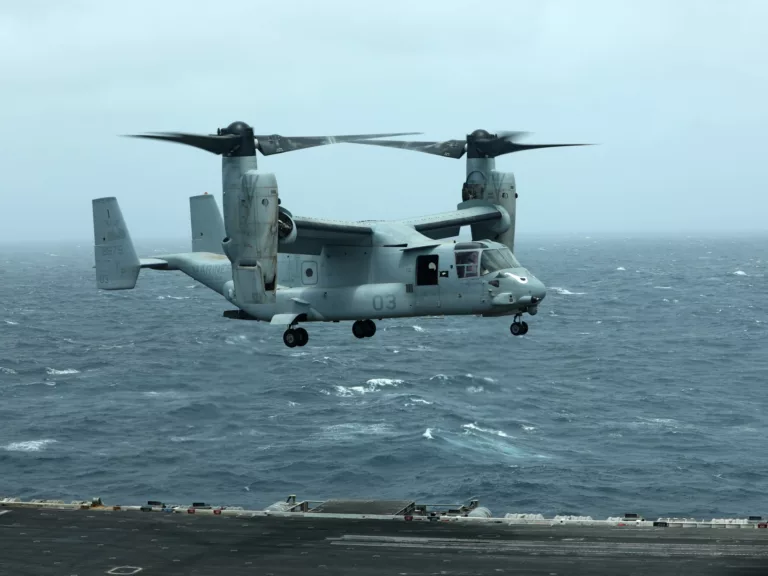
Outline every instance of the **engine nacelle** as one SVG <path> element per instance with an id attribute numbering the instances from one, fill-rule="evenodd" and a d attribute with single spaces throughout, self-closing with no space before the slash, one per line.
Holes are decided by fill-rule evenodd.
<path id="1" fill-rule="evenodd" d="M 277 280 L 278 229 L 279 216 L 278 189 L 275 175 L 271 173 L 259 173 L 254 170 L 248 170 L 242 175 L 240 187 L 229 186 L 228 195 L 225 199 L 228 208 L 225 212 L 225 225 L 227 236 L 222 243 L 223 251 L 232 264 L 234 294 L 231 295 L 232 301 L 238 305 L 274 303 Z"/>
<path id="2" fill-rule="evenodd" d="M 278 217 L 278 236 L 279 244 L 289 244 L 295 242 L 297 235 L 297 230 L 291 212 L 280 206 Z"/>
<path id="3" fill-rule="evenodd" d="M 503 215 L 502 219 L 492 224 L 477 224 L 471 226 L 473 240 L 492 239 L 505 245 L 514 252 L 516 209 L 516 201 L 517 195 L 514 174 L 490 170 L 487 178 L 480 172 L 473 173 L 464 187 L 463 196 L 465 200 L 459 207 L 465 207 L 479 201 L 489 202 L 500 207 Z"/>

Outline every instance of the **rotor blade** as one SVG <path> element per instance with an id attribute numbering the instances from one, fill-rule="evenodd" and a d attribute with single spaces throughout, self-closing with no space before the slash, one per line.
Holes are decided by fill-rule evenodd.
<path id="1" fill-rule="evenodd" d="M 151 139 L 173 142 L 191 146 L 219 155 L 230 152 L 240 141 L 240 136 L 232 134 L 226 135 L 205 135 L 170 132 L 152 133 L 133 135 L 127 137 Z"/>
<path id="2" fill-rule="evenodd" d="M 594 144 L 521 144 L 503 139 L 499 139 L 486 143 L 479 144 L 477 147 L 490 157 L 496 157 L 507 154 L 517 152 L 535 149 L 558 147 L 581 146 L 590 146 Z"/>
<path id="3" fill-rule="evenodd" d="M 349 143 L 364 139 L 421 134 L 419 133 L 386 133 L 384 134 L 350 135 L 324 136 L 309 136 L 289 137 L 278 135 L 256 135 L 255 137 L 258 143 L 258 149 L 264 156 L 304 149 L 319 146 L 340 143 Z"/>
<path id="4" fill-rule="evenodd" d="M 411 150 L 458 159 L 464 155 L 465 151 L 465 141 L 461 140 L 451 140 L 439 142 L 410 141 L 388 140 L 359 140 L 352 143 L 359 144 L 363 144 Z"/>
<path id="5" fill-rule="evenodd" d="M 530 135 L 530 132 L 524 131 L 497 131 L 495 135 L 499 138 L 510 140 L 516 140 L 523 137 Z"/>

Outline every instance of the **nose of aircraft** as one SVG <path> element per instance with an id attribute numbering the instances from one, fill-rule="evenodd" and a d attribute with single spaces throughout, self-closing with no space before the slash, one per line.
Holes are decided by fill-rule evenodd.
<path id="1" fill-rule="evenodd" d="M 539 302 L 545 298 L 546 294 L 546 288 L 544 284 L 538 279 L 532 276 L 530 276 L 528 281 L 530 293 L 532 297 L 536 299 L 536 302 Z"/>

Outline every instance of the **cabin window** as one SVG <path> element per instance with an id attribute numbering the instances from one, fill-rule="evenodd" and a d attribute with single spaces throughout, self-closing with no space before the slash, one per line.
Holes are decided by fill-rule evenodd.
<path id="1" fill-rule="evenodd" d="M 476 250 L 464 251 L 456 252 L 456 269 L 458 278 L 462 278 L 477 277 L 480 251 Z"/>
<path id="2" fill-rule="evenodd" d="M 510 251 L 497 249 L 488 249 L 483 252 L 481 259 L 480 270 L 480 274 L 484 275 L 504 269 L 521 267 Z"/>

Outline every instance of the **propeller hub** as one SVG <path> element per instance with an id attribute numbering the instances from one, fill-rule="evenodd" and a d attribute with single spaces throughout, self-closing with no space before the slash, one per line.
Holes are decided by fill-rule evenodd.
<path id="1" fill-rule="evenodd" d="M 474 139 L 482 139 L 489 138 L 492 136 L 487 130 L 481 129 L 477 129 L 472 132 L 469 136 L 469 138 Z"/>
<path id="2" fill-rule="evenodd" d="M 251 128 L 247 123 L 240 121 L 235 121 L 225 128 L 217 130 L 220 135 L 229 135 L 227 134 L 242 136 L 248 134 L 249 131 L 253 132 Z"/>

